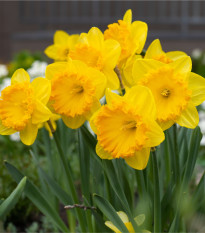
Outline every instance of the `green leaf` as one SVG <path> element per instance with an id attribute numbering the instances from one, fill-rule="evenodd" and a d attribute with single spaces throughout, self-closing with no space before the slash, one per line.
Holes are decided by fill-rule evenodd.
<path id="1" fill-rule="evenodd" d="M 107 200 L 100 196 L 96 194 L 94 196 L 94 201 L 98 207 L 107 218 L 110 221 L 120 230 L 118 231 L 124 232 L 128 232 L 128 230 L 124 224 L 121 219 L 118 215 L 116 211 L 113 207 Z"/>
<path id="2" fill-rule="evenodd" d="M 27 181 L 25 191 L 26 196 L 38 207 L 41 212 L 50 218 L 53 222 L 60 230 L 64 232 L 68 232 L 68 229 L 62 220 L 59 215 L 49 203 L 47 200 L 47 199 L 40 191 L 37 187 L 28 180 Z M 12 165 L 7 162 L 5 162 L 6 167 L 9 172 L 14 180 L 18 183 L 19 183 L 23 176 L 23 174 L 19 171 Z"/>
<path id="3" fill-rule="evenodd" d="M 191 178 L 192 174 L 193 173 L 196 162 L 199 152 L 200 143 L 202 136 L 201 132 L 199 127 L 197 126 L 193 131 L 191 137 L 189 147 L 189 152 L 186 165 L 185 168 L 185 170 L 183 178 L 183 186 L 187 184 Z"/>
<path id="4" fill-rule="evenodd" d="M 54 194 L 60 201 L 61 202 L 65 205 L 70 205 L 74 204 L 71 198 L 68 193 L 63 190 L 58 183 L 43 170 L 40 166 L 37 160 L 36 159 L 35 155 L 31 150 L 30 152 L 31 154 L 34 159 L 36 166 L 38 166 L 41 177 L 45 180 L 50 188 Z"/>
<path id="5" fill-rule="evenodd" d="M 0 219 L 2 219 L 4 220 L 6 216 L 13 207 L 14 209 L 14 207 L 18 201 L 23 191 L 26 184 L 26 182 L 27 178 L 25 177 L 23 178 L 22 178 L 18 185 L 14 190 L 9 196 L 10 197 L 6 198 L 0 206 Z"/>

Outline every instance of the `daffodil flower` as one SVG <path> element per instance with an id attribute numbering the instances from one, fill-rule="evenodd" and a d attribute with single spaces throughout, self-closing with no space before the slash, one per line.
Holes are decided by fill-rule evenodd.
<path id="1" fill-rule="evenodd" d="M 160 61 L 164 63 L 168 64 L 174 61 L 183 57 L 189 56 L 187 54 L 181 51 L 172 51 L 165 53 L 162 49 L 162 47 L 159 39 L 157 39 L 153 41 L 148 48 L 144 57 L 144 59 L 152 59 Z"/>
<path id="2" fill-rule="evenodd" d="M 125 225 L 129 233 L 135 233 L 134 229 L 131 223 L 128 218 L 128 216 L 122 211 L 121 211 L 117 212 L 117 213 L 121 219 L 122 221 Z M 142 225 L 145 219 L 145 215 L 143 214 L 136 216 L 135 219 L 134 219 L 138 226 Z M 117 227 L 110 221 L 106 221 L 105 224 L 108 227 L 116 233 L 121 233 L 121 231 L 119 231 Z M 151 232 L 146 230 L 142 230 L 143 233 L 151 233 Z"/>
<path id="3" fill-rule="evenodd" d="M 154 97 L 156 103 L 157 111 L 157 120 L 163 130 L 165 130 L 172 126 L 174 123 L 178 123 L 181 126 L 189 128 L 194 128 L 198 125 L 199 119 L 197 110 L 195 106 L 201 104 L 205 99 L 205 79 L 199 75 L 195 74 L 191 70 L 192 65 L 190 57 L 184 56 L 168 64 L 156 60 L 150 59 L 140 59 L 136 60 L 133 66 L 133 78 L 136 84 L 142 85 L 148 87 L 151 91 Z"/>
<path id="4" fill-rule="evenodd" d="M 49 104 L 51 107 L 53 112 L 57 114 L 61 115 L 62 119 L 67 126 L 74 129 L 80 127 L 86 120 L 90 118 L 95 111 L 101 107 L 99 99 L 104 95 L 104 91 L 106 86 L 106 78 L 103 73 L 93 68 L 89 67 L 84 63 L 80 61 L 70 59 L 68 62 L 60 62 L 54 63 L 48 66 L 46 70 L 46 78 L 51 81 L 51 95 Z"/>
<path id="5" fill-rule="evenodd" d="M 108 25 L 108 29 L 105 30 L 104 35 L 105 39 L 113 39 L 119 42 L 121 46 L 121 54 L 119 60 L 119 64 L 123 63 L 125 59 L 135 54 L 139 54 L 142 52 L 147 36 L 147 34 L 148 28 L 146 23 L 140 21 L 136 21 L 132 22 L 132 12 L 129 8 L 129 10 L 127 10 L 123 18 L 123 20 L 118 20 L 118 23 L 115 23 Z"/>
<path id="6" fill-rule="evenodd" d="M 123 97 L 116 94 L 107 89 L 106 94 L 107 105 L 102 106 L 101 109 L 94 114 L 90 121 L 91 127 L 96 134 L 98 142 L 96 148 L 96 152 L 99 157 L 103 159 L 108 159 L 123 158 L 129 166 L 140 170 L 144 169 L 147 165 L 150 153 L 150 148 L 159 145 L 164 139 L 164 134 L 162 130 L 155 120 L 156 118 L 156 108 L 153 96 L 148 88 L 141 86 L 135 86 L 128 90 Z"/>
<path id="7" fill-rule="evenodd" d="M 50 58 L 55 60 L 56 61 L 66 61 L 68 57 L 70 50 L 74 47 L 78 40 L 79 36 L 80 35 L 74 34 L 75 35 L 70 35 L 63 31 L 59 30 L 55 32 L 54 37 L 54 44 L 51 45 L 46 48 L 44 52 Z"/>
<path id="8" fill-rule="evenodd" d="M 94 27 L 92 27 L 89 31 L 88 33 L 81 33 L 79 41 L 76 45 L 74 49 L 70 51 L 69 56 L 71 58 L 74 60 L 78 60 L 82 61 L 87 64 L 87 65 L 100 71 L 106 76 L 107 80 L 107 87 L 111 88 L 112 89 L 118 89 L 119 87 L 119 81 L 114 69 L 117 64 L 118 59 L 120 55 L 121 50 L 120 45 L 117 41 L 113 40 L 106 40 L 105 42 L 103 34 L 98 28 Z"/>
<path id="9" fill-rule="evenodd" d="M 32 83 L 30 83 L 30 78 L 27 72 L 23 69 L 18 69 L 13 75 L 11 79 L 11 85 L 2 90 L 0 100 L 0 135 L 10 135 L 16 132 L 20 132 L 20 138 L 23 143 L 27 145 L 31 145 L 35 140 L 37 135 L 38 129 L 38 125 L 50 119 L 51 113 L 49 109 L 46 106 L 50 96 L 51 88 L 50 82 L 44 78 L 38 78 L 34 79 Z"/>

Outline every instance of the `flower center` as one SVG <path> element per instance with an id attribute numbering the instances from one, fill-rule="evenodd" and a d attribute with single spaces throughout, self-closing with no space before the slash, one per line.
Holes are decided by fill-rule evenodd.
<path id="1" fill-rule="evenodd" d="M 170 90 L 165 88 L 165 90 L 164 88 L 161 92 L 161 95 L 166 98 L 168 98 L 171 93 Z"/>
<path id="2" fill-rule="evenodd" d="M 125 121 L 122 126 L 121 129 L 124 130 L 130 130 L 128 129 L 132 130 L 136 130 L 137 126 L 137 125 L 136 121 L 132 120 L 133 121 Z"/>
<path id="3" fill-rule="evenodd" d="M 69 53 L 69 49 L 67 47 L 64 51 L 64 56 L 67 57 Z"/>
<path id="4" fill-rule="evenodd" d="M 84 89 L 83 86 L 79 85 L 76 85 L 73 89 L 73 93 L 74 93 L 78 94 L 83 93 Z"/>
<path id="5" fill-rule="evenodd" d="M 12 85 L 4 89 L 1 94 L 2 94 L 0 102 L 0 118 L 2 122 L 3 125 L 8 128 L 11 128 L 17 131 L 20 131 L 24 129 L 29 119 L 30 119 L 34 109 L 34 96 L 32 88 L 31 89 L 30 84 L 25 82 L 26 83 L 20 83 Z"/>

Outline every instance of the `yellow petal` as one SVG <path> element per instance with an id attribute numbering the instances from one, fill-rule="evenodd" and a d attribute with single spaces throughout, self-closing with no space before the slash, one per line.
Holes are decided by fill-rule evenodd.
<path id="1" fill-rule="evenodd" d="M 113 92 L 109 89 L 106 89 L 106 95 L 105 93 L 106 97 L 106 101 L 108 105 L 112 105 L 113 103 L 120 102 L 122 101 L 122 97 L 117 94 Z"/>
<path id="2" fill-rule="evenodd" d="M 146 168 L 149 158 L 150 152 L 150 148 L 145 148 L 140 151 L 136 151 L 134 155 L 134 156 L 127 158 L 125 158 L 126 163 L 133 168 L 138 170 L 142 170 L 142 169 Z"/>
<path id="3" fill-rule="evenodd" d="M 127 23 L 127 24 L 131 24 L 132 20 L 132 12 L 130 8 L 129 11 L 128 9 L 124 15 L 123 20 L 123 21 Z"/>
<path id="4" fill-rule="evenodd" d="M 117 90 L 119 87 L 119 80 L 117 76 L 117 75 L 114 70 L 106 67 L 103 70 L 103 72 L 105 75 L 107 79 L 107 87 L 113 90 Z"/>
<path id="5" fill-rule="evenodd" d="M 171 52 L 167 52 L 166 55 L 168 57 L 172 60 L 174 61 L 185 56 L 187 56 L 187 54 L 181 51 L 169 51 Z"/>
<path id="6" fill-rule="evenodd" d="M 44 52 L 49 58 L 54 59 L 58 59 L 56 58 L 58 55 L 59 46 L 53 45 L 51 45 L 47 47 L 44 51 Z"/>
<path id="7" fill-rule="evenodd" d="M 122 67 L 122 71 L 121 76 L 122 74 L 123 83 L 129 87 L 134 86 L 135 84 L 133 80 L 132 71 L 133 66 L 134 62 L 138 59 L 142 59 L 142 56 L 140 55 L 134 55 L 130 57 L 129 57 L 126 62 L 124 66 Z"/>
<path id="8" fill-rule="evenodd" d="M 147 37 L 147 33 L 148 29 L 147 24 L 141 21 L 136 21 L 131 24 L 131 31 L 133 38 L 134 36 L 134 41 L 137 41 L 138 43 L 138 47 L 136 51 L 134 51 L 138 54 L 140 54 L 142 51 L 144 47 L 145 42 Z"/>
<path id="9" fill-rule="evenodd" d="M 150 45 L 147 50 L 144 58 L 147 59 L 151 59 L 156 56 L 159 55 L 164 54 L 163 50 L 162 49 L 161 44 L 159 39 L 155 39 Z"/>
<path id="10" fill-rule="evenodd" d="M 148 88 L 144 86 L 138 85 L 129 89 L 126 93 L 124 97 L 125 98 L 130 102 L 132 106 L 136 106 L 136 110 L 144 116 L 147 116 L 151 118 L 152 119 L 156 119 L 156 107 L 154 98 L 149 88 Z M 145 103 L 149 103 L 150 104 L 147 104 Z M 145 104 L 146 104 L 146 106 L 145 108 Z"/>
<path id="11" fill-rule="evenodd" d="M 198 113 L 196 108 L 193 104 L 193 103 L 190 102 L 187 107 L 182 113 L 180 117 L 176 120 L 176 124 L 177 123 L 181 126 L 188 128 L 194 128 L 198 125 L 199 121 L 199 118 Z"/>
<path id="12" fill-rule="evenodd" d="M 32 115 L 32 124 L 38 124 L 48 121 L 52 114 L 48 108 L 38 100 L 36 100 L 36 103 L 35 108 Z"/>
<path id="13" fill-rule="evenodd" d="M 50 97 L 51 89 L 51 84 L 49 80 L 44 78 L 38 77 L 40 78 L 35 78 L 31 84 L 32 88 L 33 87 L 35 95 L 35 98 L 39 100 L 44 104 L 48 104 L 47 103 Z"/>
<path id="14" fill-rule="evenodd" d="M 130 222 L 129 221 L 128 217 L 125 212 L 121 211 L 117 212 L 117 213 L 123 222 L 124 223 Z"/>
<path id="15" fill-rule="evenodd" d="M 100 108 L 99 110 L 95 112 L 92 116 L 89 121 L 91 129 L 92 129 L 95 134 L 97 134 L 97 130 L 95 124 L 95 120 L 97 116 L 98 112 L 99 114 Z"/>
<path id="16" fill-rule="evenodd" d="M 54 37 L 54 44 L 65 44 L 67 43 L 69 39 L 69 35 L 64 31 L 59 30 L 55 32 Z"/>
<path id="17" fill-rule="evenodd" d="M 74 48 L 75 44 L 77 43 L 79 39 L 79 35 L 78 34 L 74 34 L 70 36 L 69 39 L 69 44 L 71 49 Z"/>
<path id="18" fill-rule="evenodd" d="M 96 88 L 96 94 L 95 94 L 97 98 L 97 99 L 101 99 L 103 96 L 105 92 L 105 90 L 107 83 L 107 79 L 105 75 L 101 72 L 95 69 L 91 68 L 88 69 L 89 76 L 92 80 L 92 81 Z"/>
<path id="19" fill-rule="evenodd" d="M 148 138 L 145 145 L 147 147 L 153 147 L 158 146 L 163 140 L 164 142 L 165 136 L 163 132 L 161 127 L 154 121 L 149 120 L 148 123 L 149 121 L 149 130 L 146 135 L 147 135 Z"/>
<path id="20" fill-rule="evenodd" d="M 20 138 L 22 142 L 26 145 L 32 145 L 34 142 L 37 136 L 38 130 L 38 126 L 31 123 L 31 121 L 29 121 L 24 130 L 20 131 Z"/>
<path id="21" fill-rule="evenodd" d="M 16 70 L 13 75 L 11 79 L 11 85 L 18 83 L 25 82 L 30 82 L 30 78 L 28 74 L 25 70 L 21 68 L 21 69 Z"/>
<path id="22" fill-rule="evenodd" d="M 205 102 L 205 79 L 201 76 L 192 72 L 190 73 L 189 82 L 189 89 L 193 90 L 192 91 L 191 99 L 194 105 L 197 106 L 203 102 L 204 100 Z"/>
<path id="23" fill-rule="evenodd" d="M 121 53 L 121 49 L 120 45 L 117 41 L 109 39 L 104 42 L 104 49 L 103 53 L 105 66 L 108 67 L 112 68 L 113 69 L 117 64 L 119 57 Z"/>
<path id="24" fill-rule="evenodd" d="M 87 39 L 88 39 L 90 45 L 95 48 L 100 49 L 101 49 L 103 45 L 104 39 L 103 33 L 96 27 L 92 27 L 89 31 L 87 35 Z"/>
<path id="25" fill-rule="evenodd" d="M 164 131 L 171 127 L 174 123 L 174 121 L 170 120 L 169 121 L 163 122 L 158 122 L 158 123 L 162 129 Z"/>
<path id="26" fill-rule="evenodd" d="M 145 76 L 146 74 L 152 70 L 158 69 L 159 68 L 163 66 L 164 64 L 156 60 L 150 59 L 137 59 L 134 63 L 132 72 L 133 76 L 133 79 L 135 82 L 137 84 L 139 80 Z"/>
<path id="27" fill-rule="evenodd" d="M 98 156 L 102 159 L 109 159 L 110 160 L 114 158 L 100 146 L 99 141 L 96 146 L 96 152 Z"/>
<path id="28" fill-rule="evenodd" d="M 121 233 L 115 225 L 110 221 L 106 221 L 105 224 L 105 225 L 115 232 L 116 233 Z"/>
<path id="29" fill-rule="evenodd" d="M 86 120 L 87 119 L 83 116 L 82 116 L 78 115 L 80 116 L 70 117 L 62 116 L 62 119 L 66 126 L 73 129 L 76 129 L 83 125 Z"/>
<path id="30" fill-rule="evenodd" d="M 57 62 L 53 63 L 47 66 L 46 71 L 46 78 L 50 80 L 58 73 L 62 73 L 65 69 L 66 71 L 68 67 L 68 62 Z"/>
<path id="31" fill-rule="evenodd" d="M 182 57 L 178 59 L 171 63 L 170 62 L 170 67 L 171 65 L 174 69 L 176 73 L 187 73 L 191 71 L 192 67 L 192 62 L 190 57 L 188 56 L 184 56 L 186 57 Z"/>
<path id="32" fill-rule="evenodd" d="M 86 119 L 89 120 L 93 115 L 93 114 L 99 110 L 101 106 L 100 102 L 97 98 L 96 101 L 95 100 L 92 106 L 90 111 L 88 111 L 90 112 L 86 114 Z"/>
<path id="33" fill-rule="evenodd" d="M 11 128 L 8 128 L 3 125 L 2 124 L 0 120 L 0 135 L 10 135 L 16 132 L 16 131 Z"/>

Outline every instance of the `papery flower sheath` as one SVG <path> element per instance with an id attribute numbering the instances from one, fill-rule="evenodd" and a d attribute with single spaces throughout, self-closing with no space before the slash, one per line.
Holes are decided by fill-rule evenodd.
<path id="1" fill-rule="evenodd" d="M 74 49 L 70 51 L 69 56 L 71 58 L 74 60 L 78 60 L 82 61 L 87 64 L 87 65 L 100 71 L 106 76 L 107 80 L 107 87 L 111 88 L 112 89 L 118 89 L 119 87 L 119 81 L 114 69 L 117 64 L 118 59 L 120 55 L 121 50 L 120 45 L 117 41 L 113 40 L 106 40 L 105 42 L 103 34 L 98 28 L 94 27 L 92 27 L 89 31 L 88 33 L 81 33 L 79 41 L 76 45 Z"/>
<path id="2" fill-rule="evenodd" d="M 49 81 L 44 78 L 38 78 L 34 79 L 32 83 L 30 83 L 30 78 L 27 72 L 22 69 L 18 69 L 13 75 L 11 79 L 11 85 L 2 90 L 0 100 L 0 135 L 9 135 L 19 131 L 21 140 L 24 144 L 29 145 L 33 144 L 36 138 L 38 130 L 38 125 L 49 120 L 51 114 L 50 110 L 46 106 L 49 99 L 51 90 L 51 85 Z"/>
<path id="3" fill-rule="evenodd" d="M 122 158 L 132 167 L 139 170 L 144 169 L 147 165 L 150 153 L 150 148 L 159 145 L 164 139 L 164 134 L 162 130 L 155 120 L 156 118 L 156 108 L 153 96 L 148 88 L 141 86 L 135 86 L 128 90 L 124 96 L 122 97 L 108 90 L 106 92 L 107 105 L 102 106 L 101 109 L 94 114 L 90 121 L 91 127 L 96 134 L 98 142 L 96 148 L 96 152 L 99 157 L 103 159 L 109 159 Z"/>
<path id="4" fill-rule="evenodd" d="M 69 127 L 74 129 L 80 127 L 86 120 L 90 118 L 93 113 L 101 107 L 99 100 L 104 94 L 104 92 L 106 85 L 106 78 L 103 73 L 93 68 L 89 67 L 84 63 L 80 61 L 74 61 L 70 59 L 68 62 L 59 62 L 48 65 L 46 72 L 46 78 L 51 81 L 51 95 L 49 104 L 53 112 L 59 114 L 62 118 L 65 124 Z"/>
<path id="5" fill-rule="evenodd" d="M 157 111 L 157 120 L 161 127 L 165 130 L 170 127 L 175 123 L 177 123 L 181 126 L 189 128 L 194 128 L 198 125 L 199 119 L 197 110 L 195 106 L 201 104 L 205 99 L 205 79 L 199 75 L 195 74 L 191 70 L 192 65 L 190 57 L 184 56 L 168 64 L 163 63 L 156 60 L 150 59 L 140 59 L 136 60 L 133 66 L 133 78 L 136 84 L 143 85 L 150 89 L 155 99 Z"/>
<path id="6" fill-rule="evenodd" d="M 66 61 L 68 57 L 70 50 L 74 47 L 78 40 L 79 36 L 80 35 L 74 34 L 75 35 L 70 35 L 63 31 L 59 30 L 55 32 L 54 37 L 54 44 L 51 45 L 46 48 L 44 52 L 50 58 L 55 60 L 56 61 Z"/>
<path id="7" fill-rule="evenodd" d="M 142 52 L 147 36 L 147 34 L 148 28 L 146 23 L 140 21 L 136 21 L 132 22 L 132 12 L 131 10 L 127 10 L 123 18 L 123 20 L 118 20 L 118 23 L 115 23 L 108 25 L 108 29 L 105 30 L 104 35 L 105 39 L 113 39 L 119 42 L 121 46 L 121 54 L 119 59 L 119 63 L 125 62 L 123 61 L 134 54 L 139 54 Z"/>

